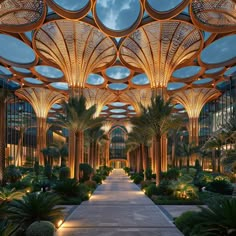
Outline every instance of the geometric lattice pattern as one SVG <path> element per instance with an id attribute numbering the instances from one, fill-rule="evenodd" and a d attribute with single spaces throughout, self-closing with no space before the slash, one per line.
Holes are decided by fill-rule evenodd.
<path id="1" fill-rule="evenodd" d="M 75 22 L 67 20 L 58 20 L 44 24 L 35 34 L 34 46 L 39 55 L 50 64 L 58 65 L 65 74 L 65 78 L 70 88 L 84 88 L 86 80 L 91 72 L 98 71 L 114 63 L 116 56 L 116 47 L 112 40 L 93 26 L 83 22 Z"/>
<path id="2" fill-rule="evenodd" d="M 46 6 L 44 1 L 40 0 L 1 0 L 0 3 L 0 30 L 4 30 L 10 32 L 23 32 L 31 30 L 39 26 L 43 22 L 46 15 Z"/>
<path id="3" fill-rule="evenodd" d="M 191 10 L 190 12 L 192 20 L 198 27 L 204 30 L 217 33 L 222 32 L 231 32 L 236 30 L 236 5 L 235 1 L 231 0 L 200 0 L 202 1 L 197 0 L 193 0 L 191 4 Z"/>
<path id="4" fill-rule="evenodd" d="M 194 26 L 188 23 L 174 20 L 164 22 L 153 22 L 145 25 L 136 30 L 136 31 L 127 37 L 122 43 L 120 49 L 120 59 L 126 66 L 144 71 L 149 79 L 151 88 L 161 88 L 166 87 L 172 73 L 177 66 L 195 58 L 202 46 L 202 39 L 201 32 Z"/>

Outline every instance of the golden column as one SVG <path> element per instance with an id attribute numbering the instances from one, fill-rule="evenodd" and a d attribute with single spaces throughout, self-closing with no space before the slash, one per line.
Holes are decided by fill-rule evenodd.
<path id="1" fill-rule="evenodd" d="M 46 121 L 48 114 L 49 110 L 51 109 L 52 105 L 61 101 L 65 99 L 64 95 L 63 95 L 58 92 L 52 91 L 44 88 L 36 87 L 29 87 L 27 88 L 23 88 L 16 90 L 15 94 L 20 98 L 24 100 L 25 100 L 31 104 L 35 112 L 37 119 L 37 147 L 36 154 L 39 159 L 39 163 L 40 165 L 44 165 L 44 159 L 41 150 L 46 147 L 46 138 L 47 128 L 48 126 Z"/>
<path id="2" fill-rule="evenodd" d="M 167 98 L 167 84 L 173 72 L 177 66 L 182 65 L 194 59 L 199 54 L 203 44 L 203 40 L 202 33 L 193 25 L 187 22 L 176 20 L 169 20 L 165 21 L 157 21 L 145 24 L 128 36 L 121 42 L 119 50 L 119 56 L 122 63 L 132 69 L 141 72 L 145 72 L 150 82 L 150 88 L 151 86 L 153 96 L 160 95 L 166 100 Z M 167 142 L 165 134 L 161 141 L 162 149 L 162 168 L 163 172 L 167 170 Z"/>
<path id="3" fill-rule="evenodd" d="M 201 111 L 204 105 L 208 102 L 217 98 L 217 97 L 221 95 L 221 94 L 217 89 L 213 88 L 192 88 L 186 90 L 180 91 L 174 94 L 173 97 L 173 101 L 182 104 L 185 108 L 187 112 L 189 119 L 188 132 L 189 130 L 189 143 L 190 143 L 194 142 L 197 146 L 199 142 L 199 126 L 198 119 Z"/>
<path id="4" fill-rule="evenodd" d="M 117 55 L 117 51 L 115 43 L 108 37 L 94 26 L 92 24 L 80 21 L 73 21 L 62 19 L 46 23 L 35 32 L 33 40 L 33 46 L 35 50 L 41 58 L 50 64 L 55 66 L 59 66 L 64 73 L 65 79 L 69 86 L 69 92 L 70 96 L 82 96 L 84 87 L 89 74 L 93 72 L 98 72 L 110 66 L 115 62 Z M 69 139 L 69 166 L 72 167 L 74 159 L 75 150 L 76 144 L 74 142 L 75 136 L 72 132 Z M 83 149 L 79 151 L 83 153 Z"/>

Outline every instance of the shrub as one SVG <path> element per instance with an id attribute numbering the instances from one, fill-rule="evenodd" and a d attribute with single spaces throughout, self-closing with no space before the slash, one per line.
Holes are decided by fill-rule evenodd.
<path id="1" fill-rule="evenodd" d="M 147 181 L 142 181 L 141 184 L 141 189 L 143 189 L 147 187 L 151 184 L 152 184 L 152 181 L 150 180 L 145 180 Z"/>
<path id="2" fill-rule="evenodd" d="M 92 178 L 92 180 L 96 182 L 97 184 L 101 184 L 102 182 L 102 176 L 98 174 L 95 174 Z"/>
<path id="3" fill-rule="evenodd" d="M 198 159 L 196 159 L 195 162 L 195 164 L 194 168 L 196 169 L 197 173 L 203 170 L 202 169 L 202 168 Z"/>
<path id="4" fill-rule="evenodd" d="M 52 236 L 54 235 L 55 227 L 51 222 L 47 221 L 35 221 L 27 228 L 26 232 L 26 236 Z"/>
<path id="5" fill-rule="evenodd" d="M 82 171 L 82 179 L 81 177 L 80 181 L 83 182 L 90 179 L 91 174 L 93 173 L 93 169 L 89 164 L 85 163 L 81 163 L 79 168 L 80 168 L 81 173 Z"/>
<path id="6" fill-rule="evenodd" d="M 95 189 L 97 184 L 95 181 L 91 181 L 90 180 L 86 181 L 83 183 L 91 189 Z"/>
<path id="7" fill-rule="evenodd" d="M 216 198 L 211 200 L 208 204 L 208 208 L 204 207 L 200 207 L 201 211 L 196 213 L 188 214 L 190 213 L 185 213 L 176 219 L 175 222 L 177 226 L 186 236 L 191 235 L 210 235 L 214 236 L 223 235 L 227 235 L 234 236 L 236 233 L 236 220 L 235 222 L 236 214 L 236 198 Z"/>
<path id="8" fill-rule="evenodd" d="M 143 177 L 139 175 L 136 175 L 133 182 L 136 184 L 140 184 L 141 182 L 142 180 L 143 182 Z"/>
<path id="9" fill-rule="evenodd" d="M 65 197 L 77 197 L 79 194 L 79 182 L 74 179 L 65 179 L 67 180 L 57 182 L 53 187 L 53 190 L 58 194 L 64 198 Z"/>
<path id="10" fill-rule="evenodd" d="M 129 167 L 125 167 L 123 168 L 125 172 L 125 173 L 129 174 L 131 170 Z"/>
<path id="11" fill-rule="evenodd" d="M 210 174 L 202 172 L 198 173 L 194 178 L 194 182 L 193 182 L 195 186 L 196 186 L 200 189 L 198 190 L 201 191 L 202 187 L 208 186 L 206 185 L 213 180 L 213 176 Z"/>
<path id="12" fill-rule="evenodd" d="M 51 165 L 49 165 L 47 164 L 44 169 L 44 175 L 49 179 L 53 178 L 52 177 L 52 169 Z"/>
<path id="13" fill-rule="evenodd" d="M 198 213 L 193 211 L 189 211 L 185 212 L 178 217 L 176 218 L 174 222 L 177 227 L 180 231 L 182 231 L 185 236 L 190 236 L 192 231 L 195 230 L 194 228 L 198 222 L 197 220 L 198 218 Z"/>
<path id="14" fill-rule="evenodd" d="M 68 179 L 70 176 L 70 168 L 68 167 L 62 167 L 61 169 L 60 167 L 59 174 L 59 179 L 62 180 Z"/>
<path id="15" fill-rule="evenodd" d="M 192 176 L 188 174 L 185 174 L 181 176 L 177 179 L 181 182 L 188 183 L 192 183 L 193 181 L 193 177 Z"/>
<path id="16" fill-rule="evenodd" d="M 196 192 L 197 192 L 195 187 L 191 184 L 178 181 L 172 182 L 172 185 L 171 185 L 173 192 L 174 196 L 178 198 L 179 199 L 192 199 L 190 200 L 198 199 L 198 196 Z"/>
<path id="17" fill-rule="evenodd" d="M 152 169 L 151 168 L 147 168 L 145 172 L 146 176 L 147 181 L 148 180 L 151 180 L 152 178 Z"/>
<path id="18" fill-rule="evenodd" d="M 231 195 L 233 191 L 233 187 L 231 183 L 228 181 L 224 179 L 216 179 L 211 182 L 209 183 L 208 184 L 206 187 L 207 190 L 210 191 L 218 193 Z"/>
<path id="19" fill-rule="evenodd" d="M 4 175 L 4 177 L 7 182 L 14 183 L 18 181 L 19 179 L 20 181 L 21 175 L 22 177 L 20 170 L 13 165 L 8 166 L 5 170 Z"/>
<path id="20" fill-rule="evenodd" d="M 58 220 L 63 218 L 63 214 L 62 210 L 65 208 L 55 206 L 60 203 L 60 198 L 56 195 L 51 193 L 45 192 L 47 193 L 40 192 L 42 193 L 33 193 L 27 194 L 20 200 L 13 200 L 13 201 L 9 203 L 9 210 L 8 208 L 9 215 L 9 219 L 13 221 L 12 222 L 17 224 L 21 224 L 20 226 L 25 229 L 31 224 L 35 221 L 42 220 L 50 221 L 51 222 L 55 224 Z"/>
<path id="21" fill-rule="evenodd" d="M 178 169 L 174 168 L 171 169 L 166 172 L 166 173 L 164 178 L 170 180 L 177 180 L 178 176 L 179 178 L 180 172 Z"/>
<path id="22" fill-rule="evenodd" d="M 145 194 L 149 197 L 151 197 L 153 195 L 157 195 L 158 191 L 156 185 L 154 184 L 153 184 L 149 185 L 149 186 L 145 188 Z"/>
<path id="23" fill-rule="evenodd" d="M 10 190 L 6 188 L 0 188 L 0 202 L 2 201 L 9 202 L 13 200 L 14 199 L 18 199 L 22 198 L 23 195 L 25 195 L 25 193 L 19 191 L 15 191 L 15 189 L 14 188 Z"/>
<path id="24" fill-rule="evenodd" d="M 162 180 L 158 186 L 157 187 L 157 194 L 159 195 L 163 195 L 168 196 L 172 194 L 173 192 L 173 190 L 171 188 L 171 183 L 173 183 L 169 180 Z"/>

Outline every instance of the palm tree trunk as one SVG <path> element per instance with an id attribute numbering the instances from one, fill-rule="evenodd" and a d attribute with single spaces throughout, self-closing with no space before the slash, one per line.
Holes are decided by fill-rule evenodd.
<path id="1" fill-rule="evenodd" d="M 176 144 L 176 140 L 174 139 L 172 143 L 171 152 L 171 156 L 172 168 L 176 167 L 175 166 L 175 152 Z"/>
<path id="2" fill-rule="evenodd" d="M 19 166 L 23 164 L 19 162 L 22 162 L 20 161 L 21 159 L 22 149 L 23 137 L 23 133 L 24 135 L 23 131 L 20 130 L 20 137 L 18 141 L 17 151 L 16 156 L 15 164 L 16 166 L 20 165 Z"/>
<path id="3" fill-rule="evenodd" d="M 137 149 L 137 173 L 140 173 L 140 169 L 141 159 L 141 151 L 139 146 Z"/>
<path id="4" fill-rule="evenodd" d="M 1 100 L 0 103 L 0 117 L 1 115 L 0 124 L 0 131 L 1 129 L 0 136 L 0 183 L 4 182 L 3 181 L 4 172 L 5 166 L 5 142 L 6 144 L 5 135 L 6 123 L 5 110 L 6 106 L 5 102 Z"/>
<path id="5" fill-rule="evenodd" d="M 141 144 L 141 148 L 142 158 L 143 164 L 144 176 L 144 180 L 146 180 L 146 176 L 147 164 L 147 157 L 145 151 L 145 145 L 143 144 Z"/>
<path id="6" fill-rule="evenodd" d="M 189 173 L 189 169 L 190 161 L 190 156 L 187 155 L 186 157 L 187 159 L 187 168 L 186 169 L 187 173 Z"/>
<path id="7" fill-rule="evenodd" d="M 212 153 L 212 166 L 213 172 L 216 172 L 216 150 L 213 150 Z"/>
<path id="8" fill-rule="evenodd" d="M 81 139 L 81 135 L 80 132 L 76 132 L 75 135 L 75 158 L 74 173 L 74 177 L 78 182 L 79 180 L 79 175 L 80 177 L 79 169 L 81 157 L 81 149 L 82 149 L 81 145 L 82 143 L 80 139 Z"/>
<path id="9" fill-rule="evenodd" d="M 155 150 L 154 156 L 156 165 L 155 164 L 156 180 L 156 185 L 158 186 L 160 184 L 161 178 L 161 137 L 157 135 L 156 137 L 155 135 L 155 142 L 154 146 L 155 146 L 154 150 Z"/>

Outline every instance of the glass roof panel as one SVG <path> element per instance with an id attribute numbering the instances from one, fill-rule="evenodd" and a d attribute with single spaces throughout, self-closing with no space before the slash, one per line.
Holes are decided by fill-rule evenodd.
<path id="1" fill-rule="evenodd" d="M 33 31 L 28 31 L 24 33 L 28 40 L 32 42 L 33 35 Z"/>
<path id="2" fill-rule="evenodd" d="M 129 105 L 131 106 L 128 106 L 128 109 L 132 111 L 134 111 L 135 110 L 133 106 Z"/>
<path id="3" fill-rule="evenodd" d="M 69 0 L 71 1 L 65 0 L 53 0 L 56 4 L 65 9 L 69 11 L 77 11 L 85 7 L 89 2 L 89 0 Z"/>
<path id="4" fill-rule="evenodd" d="M 4 67 L 0 65 L 0 76 L 3 75 L 12 76 L 12 75 L 11 71 L 10 71 Z"/>
<path id="5" fill-rule="evenodd" d="M 103 106 L 102 111 L 104 111 L 108 109 L 110 107 L 106 106 Z"/>
<path id="6" fill-rule="evenodd" d="M 197 66 L 189 66 L 185 67 L 175 70 L 172 75 L 173 77 L 181 79 L 185 79 L 193 76 L 198 74 L 201 70 L 201 67 Z"/>
<path id="7" fill-rule="evenodd" d="M 106 27 L 112 30 L 124 30 L 132 26 L 137 19 L 139 15 L 139 13 L 141 9 L 139 0 L 111 0 L 113 1 L 107 0 L 97 0 L 96 3 L 96 9 L 97 15 L 99 19 L 103 24 Z"/>
<path id="8" fill-rule="evenodd" d="M 35 55 L 34 51 L 26 44 L 20 40 L 14 37 L 8 35 L 0 34 L 0 62 L 2 57 L 4 59 L 6 60 L 8 64 L 15 63 L 22 64 L 20 65 L 25 65 L 30 64 L 35 61 L 36 58 Z"/>
<path id="9" fill-rule="evenodd" d="M 111 109 L 110 112 L 115 113 L 122 113 L 127 111 L 124 109 Z"/>
<path id="10" fill-rule="evenodd" d="M 52 107 L 54 109 L 61 109 L 62 107 L 62 105 L 58 104 L 53 104 Z"/>
<path id="11" fill-rule="evenodd" d="M 223 70 L 225 68 L 223 67 L 218 67 L 220 68 L 216 68 L 210 69 L 205 71 L 205 74 L 212 74 L 217 73 Z"/>
<path id="12" fill-rule="evenodd" d="M 183 0 L 167 0 L 169 1 L 165 0 L 148 0 L 148 2 L 151 6 L 153 8 L 157 11 L 163 12 L 172 10 L 173 9 L 183 2 Z"/>
<path id="13" fill-rule="evenodd" d="M 236 66 L 235 66 L 233 67 L 232 67 L 225 72 L 224 75 L 225 76 L 229 77 L 233 75 L 234 73 L 235 75 L 236 70 Z"/>
<path id="14" fill-rule="evenodd" d="M 127 84 L 119 83 L 111 83 L 113 84 L 109 84 L 108 87 L 113 90 L 123 90 L 127 88 L 129 86 Z"/>
<path id="15" fill-rule="evenodd" d="M 68 83 L 64 82 L 52 82 L 54 83 L 50 83 L 50 87 L 51 86 L 57 89 L 62 90 L 68 90 L 69 88 Z"/>
<path id="16" fill-rule="evenodd" d="M 37 72 L 41 75 L 45 77 L 54 79 L 63 77 L 64 75 L 62 71 L 56 68 L 49 66 L 37 66 L 33 68 L 37 71 L 35 72 Z"/>
<path id="17" fill-rule="evenodd" d="M 125 115 L 113 115 L 109 116 L 112 118 L 116 118 L 120 119 L 121 118 L 125 118 L 127 116 Z"/>
<path id="18" fill-rule="evenodd" d="M 183 109 L 184 108 L 182 104 L 178 104 L 173 107 L 176 109 Z"/>
<path id="19" fill-rule="evenodd" d="M 125 105 L 127 104 L 120 102 L 114 102 L 110 104 L 113 106 L 118 107 L 126 106 Z"/>
<path id="20" fill-rule="evenodd" d="M 25 79 L 24 77 L 24 81 L 32 84 L 39 85 L 45 84 L 43 82 L 37 79 L 33 78 L 26 77 Z"/>
<path id="21" fill-rule="evenodd" d="M 217 64 L 226 62 L 233 59 L 236 59 L 236 35 L 234 34 L 235 35 L 230 35 L 219 39 L 215 41 L 208 46 L 201 52 L 200 57 L 203 63 L 210 64 Z"/>
<path id="22" fill-rule="evenodd" d="M 87 84 L 94 85 L 99 85 L 103 84 L 105 80 L 104 79 L 103 77 L 97 74 L 90 74 L 88 77 L 88 78 L 86 82 Z"/>
<path id="23" fill-rule="evenodd" d="M 167 88 L 167 90 L 171 91 L 179 89 L 184 87 L 187 85 L 185 83 L 175 82 L 170 82 L 172 83 L 168 83 Z"/>
<path id="24" fill-rule="evenodd" d="M 149 84 L 149 81 L 146 75 L 147 74 L 140 74 L 135 76 L 130 80 L 136 85 L 144 85 Z"/>
<path id="25" fill-rule="evenodd" d="M 210 82 L 214 80 L 211 78 L 205 78 L 203 79 L 197 80 L 193 82 L 194 85 L 198 85 L 210 83 Z"/>
<path id="26" fill-rule="evenodd" d="M 123 79 L 129 76 L 130 74 L 130 70 L 128 68 L 120 66 L 113 66 L 115 67 L 111 67 L 106 70 L 106 75 L 111 78 L 119 80 L 119 79 Z"/>
<path id="27" fill-rule="evenodd" d="M 25 74 L 30 74 L 33 73 L 29 70 L 24 68 L 15 67 L 12 67 L 12 68 L 14 71 L 19 72 Z"/>

